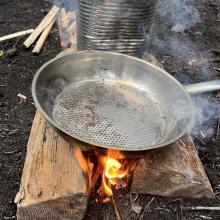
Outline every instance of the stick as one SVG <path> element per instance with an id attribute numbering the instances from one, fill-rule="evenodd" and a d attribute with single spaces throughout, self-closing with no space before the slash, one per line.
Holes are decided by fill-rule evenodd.
<path id="1" fill-rule="evenodd" d="M 41 22 L 38 26 L 29 37 L 28 37 L 24 43 L 24 44 L 26 48 L 30 47 L 30 46 L 36 39 L 41 33 L 52 21 L 57 14 L 60 8 L 58 6 L 54 5 L 49 12 Z"/>
<path id="2" fill-rule="evenodd" d="M 203 210 L 216 211 L 220 211 L 220 207 L 208 207 L 199 206 L 195 207 L 183 207 L 184 210 Z"/>
<path id="3" fill-rule="evenodd" d="M 219 114 L 217 127 L 216 138 L 217 142 L 219 139 L 220 123 L 220 112 Z"/>
<path id="4" fill-rule="evenodd" d="M 118 220 L 122 220 L 122 218 L 118 210 L 116 202 L 114 196 L 112 196 L 112 201 L 114 208 L 116 216 L 116 219 Z"/>
<path id="5" fill-rule="evenodd" d="M 152 197 L 150 201 L 148 203 L 144 209 L 144 210 L 140 218 L 141 219 L 143 219 L 145 213 L 151 204 L 155 199 L 155 197 Z"/>
<path id="6" fill-rule="evenodd" d="M 55 17 L 51 22 L 43 31 L 33 50 L 31 51 L 34 53 L 39 53 L 43 46 L 50 32 L 55 21 Z"/>
<path id="7" fill-rule="evenodd" d="M 208 52 L 211 52 L 217 55 L 219 55 L 220 53 L 220 49 L 215 48 L 211 48 Z"/>
<path id="8" fill-rule="evenodd" d="M 22 36 L 28 34 L 32 33 L 34 30 L 35 29 L 29 29 L 27 30 L 18 32 L 4 36 L 0 37 L 0 42 L 1 42 L 11 39 Z"/>

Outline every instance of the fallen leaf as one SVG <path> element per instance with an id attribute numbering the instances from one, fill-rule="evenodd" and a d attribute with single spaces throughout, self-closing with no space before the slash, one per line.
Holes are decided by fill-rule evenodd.
<path id="1" fill-rule="evenodd" d="M 0 57 L 4 56 L 4 51 L 2 50 L 0 50 Z"/>
<path id="2" fill-rule="evenodd" d="M 136 203 L 132 202 L 134 203 L 131 203 L 131 207 L 132 211 L 133 211 L 138 214 L 140 214 L 142 210 L 142 206 L 140 204 Z"/>

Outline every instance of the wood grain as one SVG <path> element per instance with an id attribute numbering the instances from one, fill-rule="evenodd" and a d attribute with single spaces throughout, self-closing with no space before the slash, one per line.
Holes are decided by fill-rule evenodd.
<path id="1" fill-rule="evenodd" d="M 41 115 L 37 111 L 33 124 L 27 148 L 27 153 L 20 188 L 20 190 L 16 196 L 15 201 L 17 204 L 17 219 L 28 219 L 81 219 L 84 215 L 87 205 L 87 196 L 85 193 L 85 181 L 82 170 L 79 166 L 74 154 L 75 148 L 72 144 L 56 133 L 52 129 Z"/>
<path id="2" fill-rule="evenodd" d="M 203 197 L 214 198 L 214 193 L 212 189 L 211 185 L 200 160 L 196 149 L 190 136 L 187 135 L 182 138 L 176 142 L 170 145 L 165 147 L 152 150 L 146 153 L 141 160 L 139 166 L 135 171 L 131 188 L 132 193 L 156 195 L 170 197 L 182 197 L 201 198 Z"/>

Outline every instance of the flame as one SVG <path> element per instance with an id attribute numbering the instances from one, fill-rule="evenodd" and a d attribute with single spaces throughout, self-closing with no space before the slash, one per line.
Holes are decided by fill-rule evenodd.
<path id="1" fill-rule="evenodd" d="M 109 185 L 116 185 L 117 181 L 117 179 L 120 179 L 126 176 L 127 172 L 126 170 L 122 171 L 120 170 L 122 166 L 122 164 L 117 160 L 108 156 L 106 157 L 104 157 L 104 174 L 102 180 L 103 186 L 106 193 L 106 194 L 111 195 L 112 195 L 112 191 Z M 110 184 L 107 184 L 108 180 Z"/>
<path id="2" fill-rule="evenodd" d="M 102 181 L 103 187 L 105 191 L 106 194 L 111 196 L 112 194 L 112 190 L 108 184 L 106 180 L 106 178 L 104 173 L 102 173 Z"/>
<path id="3" fill-rule="evenodd" d="M 92 155 L 91 151 L 89 156 L 85 156 L 82 152 L 80 147 L 77 147 L 75 153 L 78 160 L 79 164 L 85 173 L 87 178 L 86 189 L 87 194 L 90 195 L 91 190 L 98 184 L 99 186 L 97 192 L 102 197 L 102 201 L 106 201 L 104 197 L 109 197 L 113 195 L 112 187 L 117 189 L 126 186 L 125 182 L 127 181 L 128 175 L 132 173 L 136 167 L 138 163 L 136 159 L 130 160 L 126 159 L 122 153 L 122 152 L 114 150 L 108 150 L 105 154 L 99 149 L 94 150 Z M 98 182 L 99 178 L 102 181 Z M 93 160 L 90 160 L 92 156 Z"/>

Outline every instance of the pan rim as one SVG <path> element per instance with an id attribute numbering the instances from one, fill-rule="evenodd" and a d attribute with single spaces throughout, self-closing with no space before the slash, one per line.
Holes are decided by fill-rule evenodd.
<path id="1" fill-rule="evenodd" d="M 38 100 L 36 93 L 36 87 L 38 79 L 43 70 L 52 63 L 56 61 L 61 59 L 61 58 L 75 55 L 88 54 L 107 54 L 131 58 L 131 59 L 135 60 L 144 64 L 146 64 L 159 71 L 168 77 L 172 80 L 182 89 L 185 94 L 185 95 L 188 100 L 190 105 L 194 106 L 193 102 L 190 96 L 184 87 L 179 81 L 166 71 L 157 66 L 154 65 L 142 59 L 127 55 L 115 52 L 104 51 L 90 50 L 82 50 L 84 51 L 79 51 L 70 53 L 63 55 L 60 56 L 58 55 L 54 58 L 48 61 L 39 68 L 34 76 L 32 83 L 31 91 L 34 102 L 37 109 L 45 118 L 50 124 L 64 133 L 75 139 L 94 146 L 101 147 L 109 149 L 124 151 L 145 151 L 154 149 L 167 146 L 168 145 L 173 143 L 185 135 L 187 131 L 187 128 L 185 129 L 178 135 L 174 138 L 168 141 L 161 143 L 153 145 L 147 146 L 146 147 L 141 149 L 137 148 L 133 149 L 132 150 L 124 147 L 116 146 L 111 146 L 100 144 L 96 142 L 91 140 L 87 141 L 81 137 L 74 134 L 74 135 L 70 133 L 60 125 L 56 122 L 46 113 L 41 105 Z"/>

